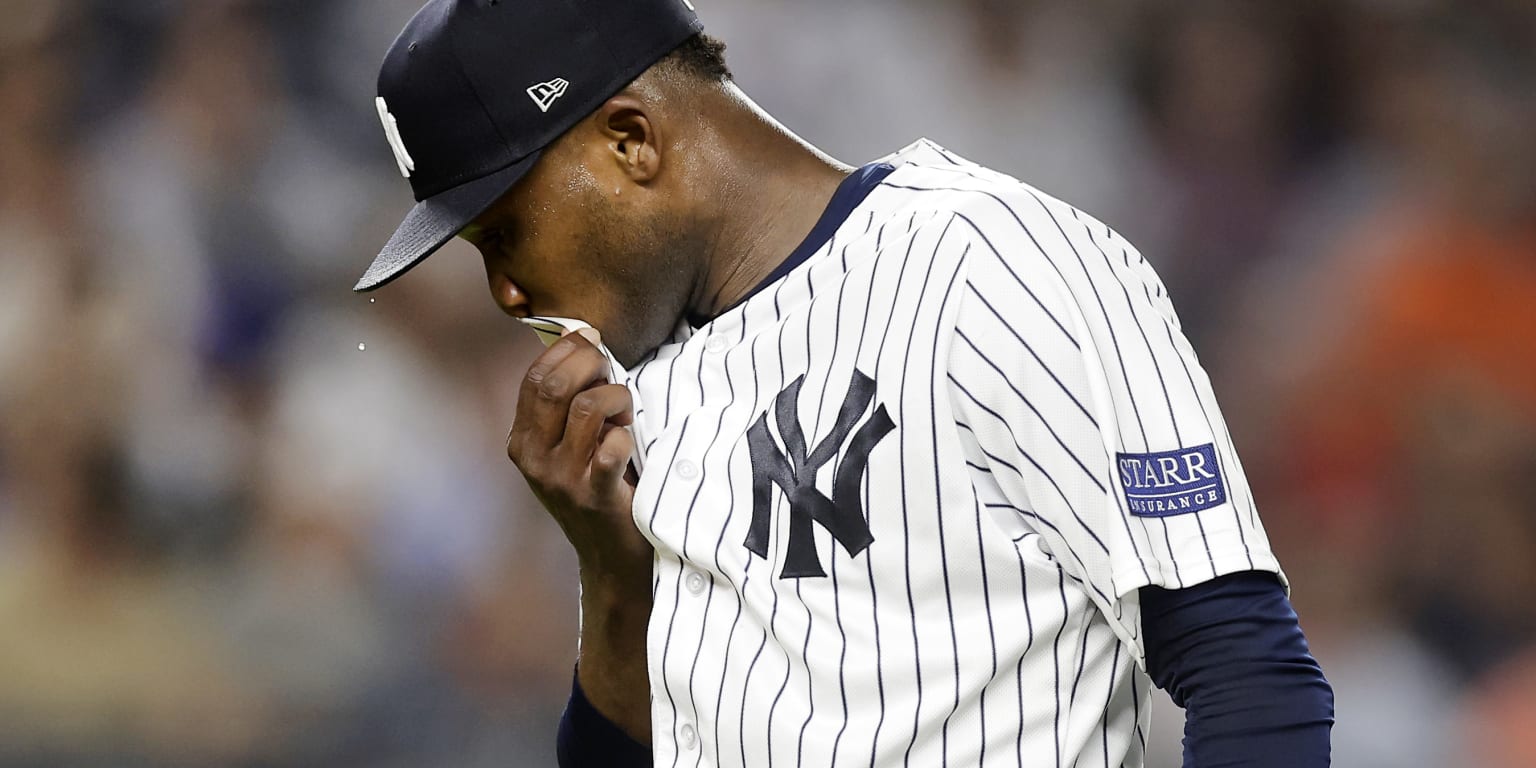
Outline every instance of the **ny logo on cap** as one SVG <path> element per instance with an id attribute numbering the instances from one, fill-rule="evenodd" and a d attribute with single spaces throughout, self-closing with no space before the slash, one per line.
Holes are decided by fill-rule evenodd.
<path id="1" fill-rule="evenodd" d="M 561 77 L 547 82 L 536 84 L 528 88 L 527 92 L 542 111 L 547 113 L 554 102 L 566 93 L 570 83 Z"/>
<path id="2" fill-rule="evenodd" d="M 390 113 L 384 98 L 379 96 L 376 100 L 376 105 L 388 140 L 396 158 L 399 169 L 404 177 L 410 178 L 411 172 L 415 170 L 415 163 L 406 148 L 400 134 L 398 124 L 394 116 Z"/>

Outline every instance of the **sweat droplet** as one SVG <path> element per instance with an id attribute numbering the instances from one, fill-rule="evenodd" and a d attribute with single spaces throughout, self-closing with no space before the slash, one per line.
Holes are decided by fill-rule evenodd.
<path id="1" fill-rule="evenodd" d="M 370 303 L 376 303 L 376 298 L 370 298 Z"/>
<path id="2" fill-rule="evenodd" d="M 365 351 L 366 349 L 366 344 L 364 343 L 359 343 L 357 346 L 358 351 Z"/>

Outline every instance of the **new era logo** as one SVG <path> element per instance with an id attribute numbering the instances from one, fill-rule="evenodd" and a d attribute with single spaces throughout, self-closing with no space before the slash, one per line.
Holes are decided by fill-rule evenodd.
<path id="1" fill-rule="evenodd" d="M 527 92 L 542 111 L 547 113 L 554 102 L 566 93 L 570 83 L 561 77 L 550 81 L 537 84 L 528 88 Z"/>

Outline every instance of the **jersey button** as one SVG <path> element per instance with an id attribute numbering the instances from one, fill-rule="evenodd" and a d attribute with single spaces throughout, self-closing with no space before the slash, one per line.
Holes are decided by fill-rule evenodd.
<path id="1" fill-rule="evenodd" d="M 717 354 L 726 350 L 730 344 L 729 340 L 722 335 L 713 335 L 707 339 L 705 346 L 706 350 L 711 353 Z"/>
<path id="2" fill-rule="evenodd" d="M 698 741 L 697 734 L 693 726 L 686 724 L 680 728 L 680 736 L 681 744 L 685 750 L 693 750 L 697 745 Z"/>
<path id="3" fill-rule="evenodd" d="M 700 595 L 704 592 L 707 582 L 706 578 L 699 572 L 696 571 L 689 574 L 685 580 L 688 591 L 696 596 Z"/>
<path id="4" fill-rule="evenodd" d="M 675 471 L 678 476 L 685 480 L 692 480 L 699 476 L 699 468 L 694 462 L 685 459 L 678 462 L 675 467 Z"/>

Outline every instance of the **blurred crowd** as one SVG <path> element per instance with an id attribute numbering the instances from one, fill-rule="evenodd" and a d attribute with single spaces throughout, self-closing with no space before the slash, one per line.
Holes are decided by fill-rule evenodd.
<path id="1" fill-rule="evenodd" d="M 554 726 L 568 689 L 577 623 L 573 558 L 502 452 L 518 380 L 539 344 L 488 301 L 478 257 L 457 244 L 370 300 L 348 290 L 410 203 L 372 106 L 378 61 L 419 0 L 0 0 L 0 766 L 550 766 Z M 1337 691 L 1336 766 L 1518 768 L 1536 767 L 1536 2 L 1504 0 L 697 0 L 745 90 L 794 130 L 848 163 L 861 164 L 925 136 L 1097 214 L 1129 237 L 1161 272 L 1213 380 L 1311 641 Z M 1158 709 L 1153 768 L 1178 765 L 1179 712 Z"/>

